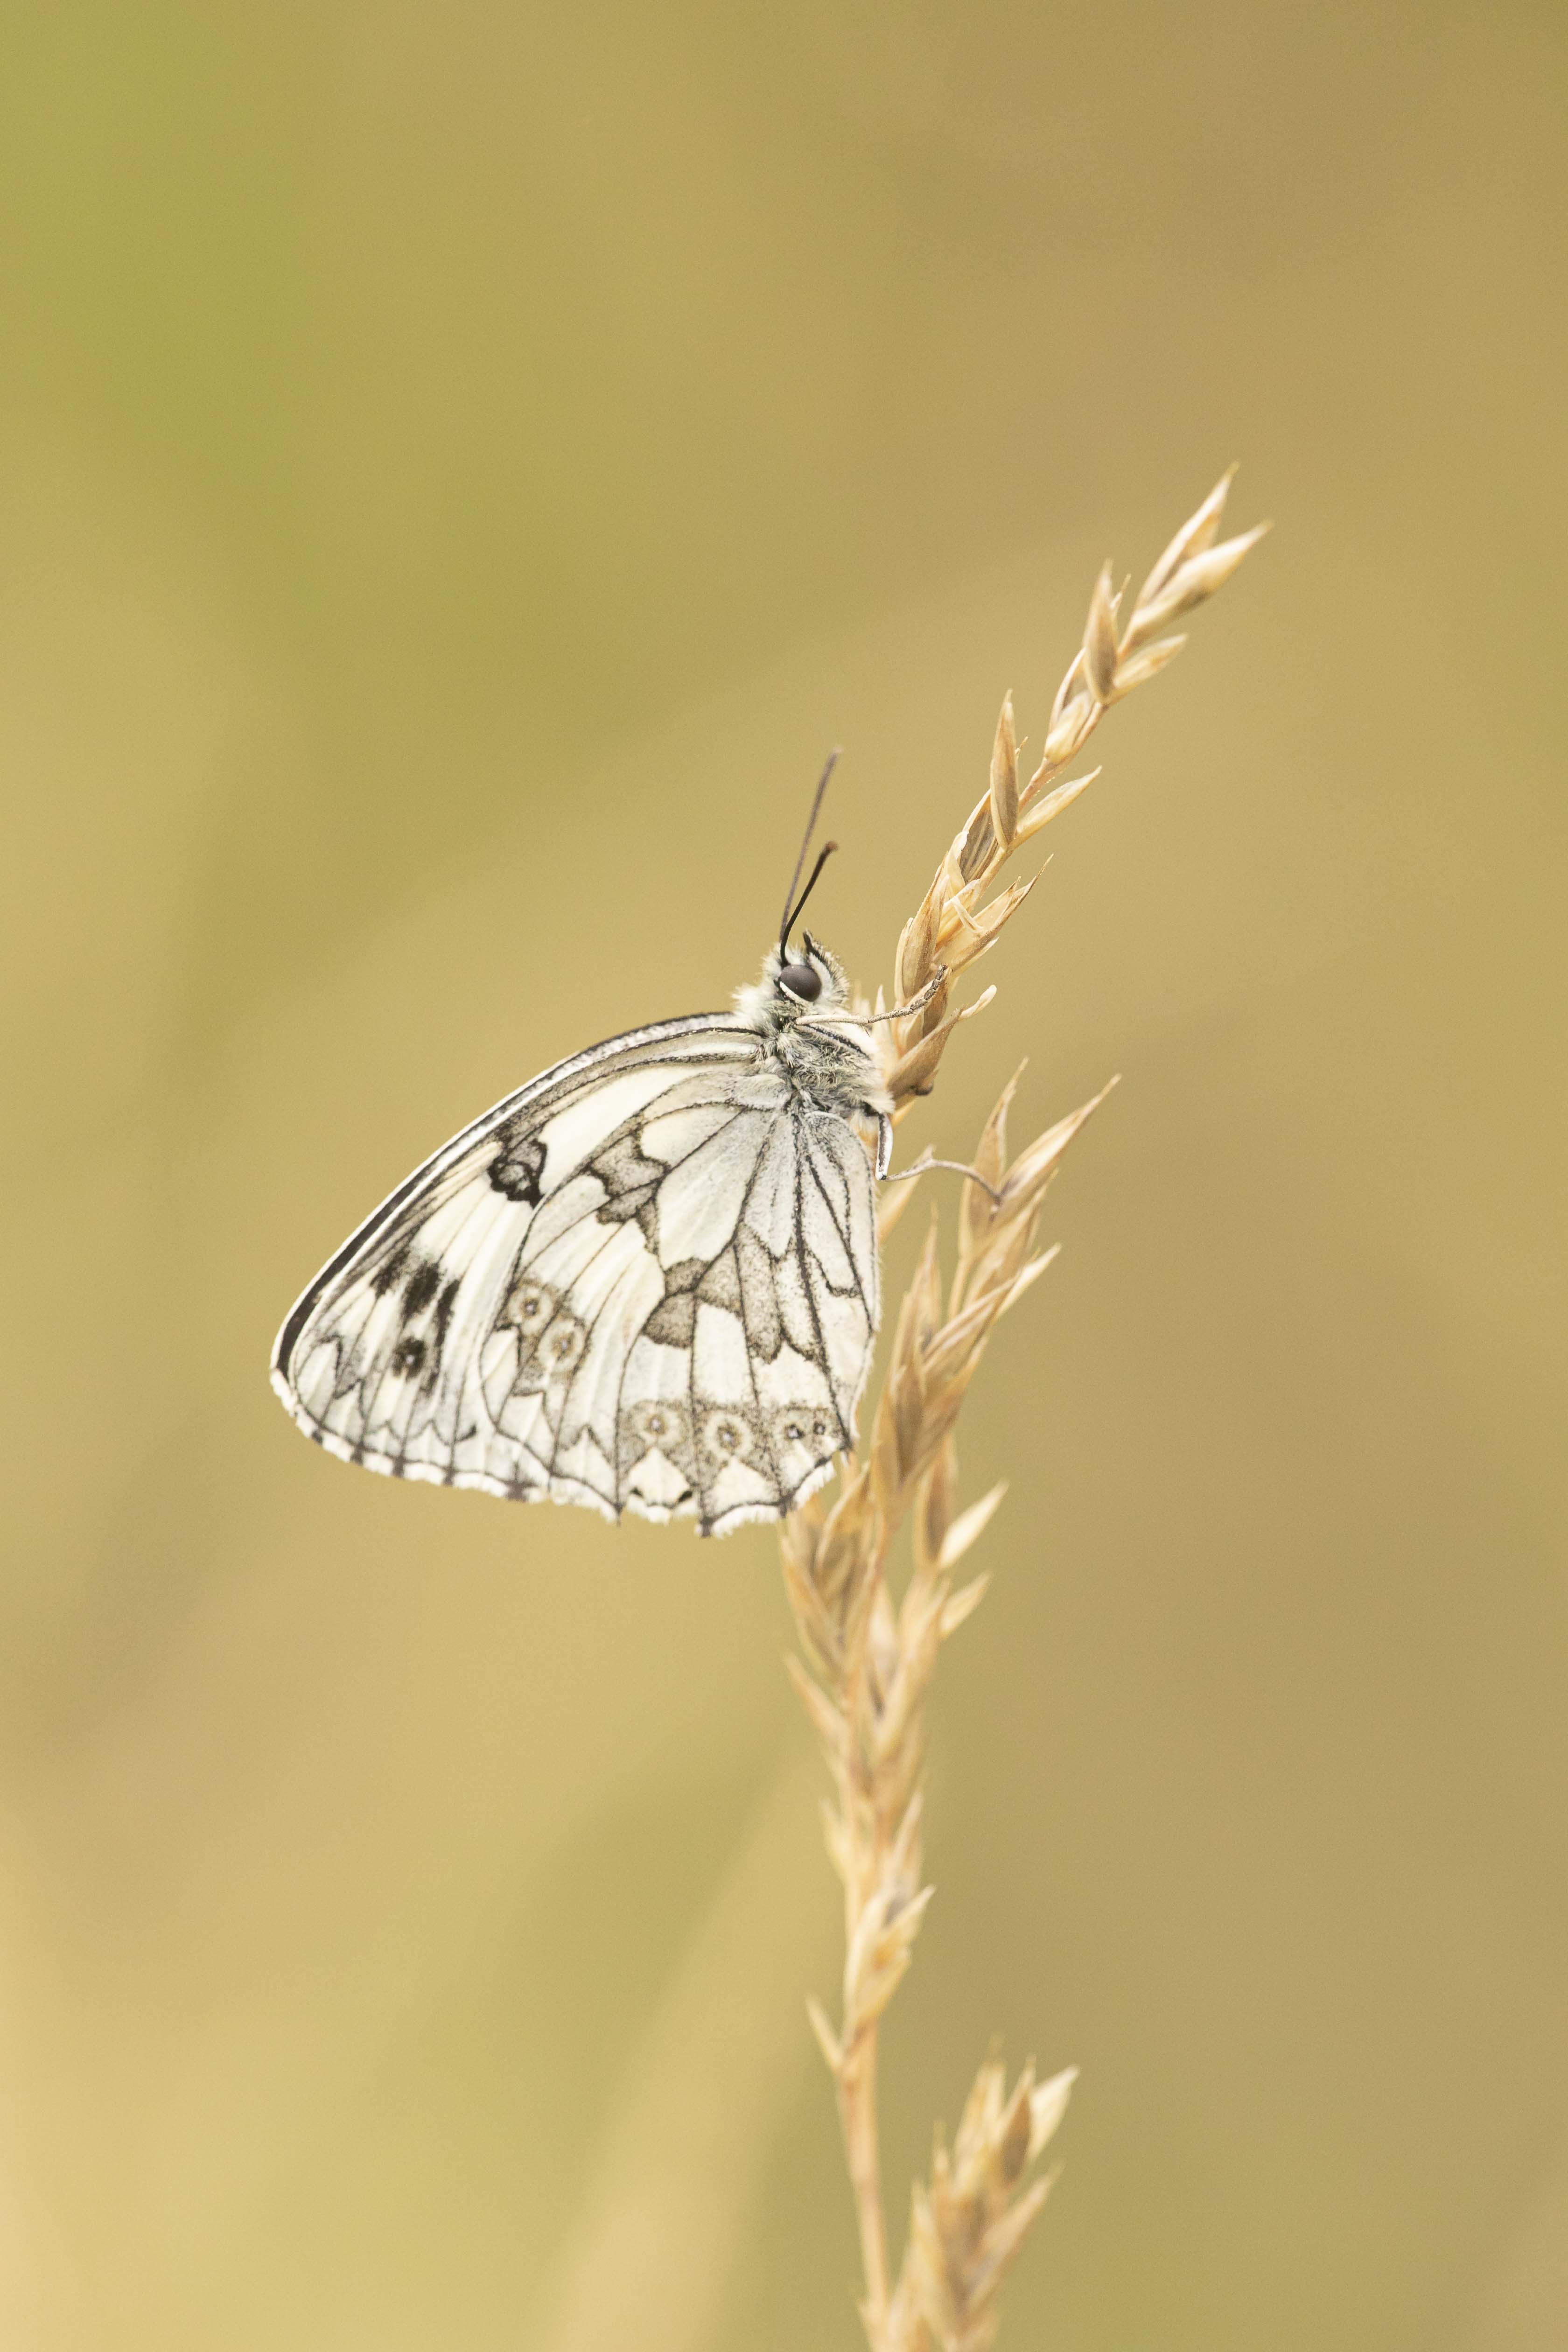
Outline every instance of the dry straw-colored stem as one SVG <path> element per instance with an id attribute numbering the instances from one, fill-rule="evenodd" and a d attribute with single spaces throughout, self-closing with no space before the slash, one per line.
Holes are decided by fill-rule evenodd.
<path id="1" fill-rule="evenodd" d="M 1000 2065 L 982 2066 L 950 2149 L 938 2132 L 929 2182 L 914 2189 L 908 2242 L 896 2279 L 889 2262 L 875 2092 L 880 2020 L 909 1964 L 932 1888 L 922 1883 L 921 1818 L 926 1703 L 940 1649 L 984 1597 L 984 1576 L 959 1584 L 956 1571 L 1002 1498 L 1001 1486 L 959 1512 L 954 1426 L 993 1329 L 1055 1256 L 1034 1249 L 1044 1195 L 1064 1151 L 1104 1095 L 1071 1113 L 1009 1160 L 1006 1121 L 1016 1078 L 986 1120 L 959 1204 L 955 1270 L 943 1286 L 935 1219 L 894 1324 L 889 1360 L 861 1453 L 845 1457 L 836 1493 L 813 1496 L 780 1530 L 785 1584 L 802 1649 L 790 1669 L 831 1771 L 836 1798 L 825 1813 L 828 1851 L 844 1889 L 846 1954 L 838 2022 L 813 2003 L 809 2014 L 836 2086 L 863 2257 L 862 2315 L 871 2352 L 982 2352 L 995 2337 L 998 2290 L 1050 2185 L 1030 2170 L 1062 2117 L 1072 2072 L 1037 2084 L 1030 2064 L 1009 2090 Z M 879 1029 L 896 1120 L 931 1090 L 952 1031 L 994 992 L 957 1011 L 950 1003 L 954 982 L 991 947 L 1033 887 L 1033 878 L 990 892 L 1004 866 L 1093 780 L 1062 778 L 1111 705 L 1166 666 L 1185 641 L 1168 625 L 1215 593 L 1262 533 L 1218 541 L 1229 472 L 1161 555 L 1126 616 L 1108 563 L 1092 591 L 1082 642 L 1055 697 L 1039 763 L 1022 785 L 1011 696 L 1003 702 L 987 783 L 898 941 L 891 1003 L 920 1007 Z M 908 1520 L 913 1562 L 896 1597 L 888 1579 L 890 1547 Z M 889 1195 L 880 1216 L 884 1236 L 908 1204 L 913 1183 Z"/>

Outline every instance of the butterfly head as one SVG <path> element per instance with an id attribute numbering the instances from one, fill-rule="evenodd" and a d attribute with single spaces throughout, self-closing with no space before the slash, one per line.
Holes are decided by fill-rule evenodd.
<path id="1" fill-rule="evenodd" d="M 800 933 L 798 948 L 773 946 L 765 958 L 760 982 L 738 992 L 737 1002 L 743 1014 L 767 1032 L 789 1027 L 805 1014 L 831 1014 L 844 1010 L 850 992 L 844 971 L 833 954 L 808 932 Z"/>
<path id="2" fill-rule="evenodd" d="M 784 1004 L 826 1012 L 837 1011 L 847 999 L 847 987 L 843 971 L 833 955 L 807 932 L 802 932 L 802 948 L 797 955 L 784 947 L 771 950 L 764 967 L 764 984 L 769 985 Z"/>

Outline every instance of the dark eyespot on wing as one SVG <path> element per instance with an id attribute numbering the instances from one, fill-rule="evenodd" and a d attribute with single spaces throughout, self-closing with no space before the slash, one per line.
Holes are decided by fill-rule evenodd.
<path id="1" fill-rule="evenodd" d="M 418 1372 L 424 1365 L 426 1351 L 425 1340 L 410 1336 L 400 1340 L 394 1349 L 391 1358 L 391 1367 L 395 1373 L 411 1375 Z"/>

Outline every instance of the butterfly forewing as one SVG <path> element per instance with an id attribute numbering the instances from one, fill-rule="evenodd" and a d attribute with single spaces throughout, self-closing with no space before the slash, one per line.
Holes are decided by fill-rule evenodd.
<path id="1" fill-rule="evenodd" d="M 334 1454 L 391 1474 L 662 1518 L 692 1513 L 705 1533 L 781 1515 L 827 1475 L 833 1455 L 850 1443 L 879 1312 L 873 1182 L 868 1154 L 843 1119 L 803 1103 L 764 1057 L 757 1031 L 728 1016 L 704 1015 L 634 1033 L 562 1063 L 464 1130 L 393 1194 L 325 1268 L 287 1319 L 275 1355 L 273 1381 L 300 1424 Z"/>

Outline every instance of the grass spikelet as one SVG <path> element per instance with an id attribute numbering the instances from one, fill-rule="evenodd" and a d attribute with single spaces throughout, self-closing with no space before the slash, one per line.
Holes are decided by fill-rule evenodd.
<path id="1" fill-rule="evenodd" d="M 897 1314 L 881 1391 L 867 1413 L 862 1454 L 844 1459 L 836 1496 L 814 1495 L 780 1529 L 785 1586 L 801 1647 L 791 1671 L 833 1778 L 826 1844 L 844 1892 L 846 1956 L 837 2024 L 813 2001 L 810 2021 L 835 2085 L 859 2234 L 863 2275 L 860 2311 L 871 2352 L 985 2352 L 997 2333 L 1000 2287 L 1045 2200 L 1049 2181 L 1032 2170 L 1061 2120 L 1074 2077 L 1070 2069 L 1037 2084 L 1031 2063 L 1009 2089 L 1000 2064 L 982 2065 L 950 2146 L 938 2132 L 929 2180 L 913 2190 L 908 2242 L 895 2279 L 889 2259 L 876 2113 L 879 2021 L 910 1965 L 933 1888 L 923 1881 L 921 1800 L 928 1700 L 942 1650 L 985 1596 L 984 1574 L 955 1587 L 955 1572 L 1003 1501 L 1002 1487 L 960 1511 L 955 1425 L 996 1323 L 1024 1298 L 1057 1253 L 1034 1249 L 1047 1192 L 1064 1154 L 1109 1087 L 1008 1158 L 1007 1124 L 1016 1076 L 984 1124 L 958 1205 L 952 1273 L 944 1284 L 938 1212 Z M 1081 641 L 1054 697 L 1039 765 L 1021 785 L 1012 695 L 1002 701 L 985 791 L 962 824 L 898 940 L 891 978 L 900 1017 L 877 1030 L 896 1122 L 932 1090 L 951 1038 L 996 992 L 954 1008 L 953 983 L 993 946 L 1026 900 L 1035 877 L 995 887 L 1008 858 L 1079 796 L 1096 773 L 1063 778 L 1109 709 L 1170 664 L 1186 638 L 1163 633 L 1226 582 L 1262 532 L 1218 540 L 1233 468 L 1170 541 L 1127 613 L 1108 563 L 1093 584 Z M 879 1223 L 884 1238 L 909 1206 L 915 1181 L 885 1191 Z M 896 1596 L 889 1579 L 892 1546 L 907 1520 L 911 1560 Z"/>

